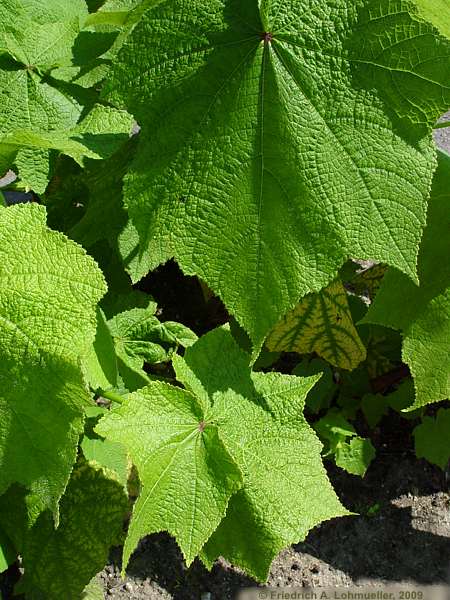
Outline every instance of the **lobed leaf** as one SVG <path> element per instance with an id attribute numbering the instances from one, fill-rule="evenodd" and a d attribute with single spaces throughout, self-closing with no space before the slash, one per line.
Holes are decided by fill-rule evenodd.
<path id="1" fill-rule="evenodd" d="M 141 536 L 164 529 L 175 535 L 188 563 L 197 555 L 210 567 L 219 554 L 259 579 L 266 579 L 271 562 L 282 548 L 304 537 L 311 528 L 323 520 L 346 513 L 333 491 L 322 466 L 320 454 L 321 445 L 302 415 L 305 397 L 318 377 L 300 378 L 278 374 L 250 373 L 248 355 L 241 350 L 227 329 L 219 328 L 204 336 L 186 351 L 184 359 L 175 354 L 173 362 L 178 380 L 185 385 L 188 391 L 161 383 L 154 383 L 128 397 L 125 404 L 102 419 L 95 430 L 102 436 L 125 444 L 138 468 L 143 489 L 135 507 L 124 551 L 124 567 Z"/>
<path id="2" fill-rule="evenodd" d="M 99 434 L 125 445 L 138 469 L 142 487 L 141 493 L 135 505 L 124 550 L 123 569 L 127 566 L 131 554 L 143 535 L 166 530 L 176 537 L 188 565 L 192 562 L 223 517 L 230 497 L 241 485 L 241 474 L 230 458 L 218 435 L 216 425 L 208 423 L 207 406 L 201 404 L 194 396 L 183 390 L 161 383 L 155 382 L 129 396 L 127 402 L 102 420 L 96 429 Z"/>
<path id="3" fill-rule="evenodd" d="M 0 399 L 0 494 L 14 481 L 30 487 L 40 499 L 43 505 L 54 510 L 65 488 L 75 459 L 79 435 L 83 429 L 83 408 L 91 402 L 82 377 L 79 360 L 93 342 L 96 324 L 95 313 L 97 303 L 106 291 L 103 276 L 92 259 L 77 245 L 60 234 L 50 231 L 45 224 L 45 208 L 31 204 L 0 209 L 0 380 L 2 384 Z"/>
<path id="4" fill-rule="evenodd" d="M 138 236 L 139 248 L 126 260 L 133 280 L 174 256 L 186 274 L 197 274 L 223 301 L 249 335 L 257 352 L 270 329 L 306 294 L 320 290 L 332 280 L 347 257 L 370 258 L 396 267 L 415 279 L 417 253 L 426 214 L 426 204 L 436 160 L 431 134 L 432 125 L 450 103 L 447 69 L 450 45 L 431 25 L 421 19 L 409 0 L 320 0 L 259 3 L 254 0 L 195 0 L 188 5 L 180 1 L 159 2 L 144 12 L 123 45 L 105 89 L 105 97 L 132 112 L 142 127 L 139 147 L 125 181 L 125 201 Z"/>

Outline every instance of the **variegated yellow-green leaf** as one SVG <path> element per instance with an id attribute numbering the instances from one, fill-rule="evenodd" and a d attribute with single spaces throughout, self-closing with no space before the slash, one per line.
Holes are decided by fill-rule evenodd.
<path id="1" fill-rule="evenodd" d="M 270 333 L 266 343 L 268 350 L 304 353 L 315 352 L 332 364 L 338 367 L 350 370 L 354 369 L 366 356 L 366 350 L 355 328 L 349 308 L 345 290 L 340 280 L 335 280 L 326 288 L 315 294 L 310 294 L 303 298 L 294 310 L 290 311 Z"/>

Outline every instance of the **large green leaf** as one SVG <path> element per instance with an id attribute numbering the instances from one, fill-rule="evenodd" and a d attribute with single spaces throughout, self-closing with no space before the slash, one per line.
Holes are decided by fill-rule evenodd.
<path id="1" fill-rule="evenodd" d="M 129 396 L 125 404 L 101 420 L 97 433 L 125 444 L 137 466 L 144 487 L 135 508 L 125 549 L 124 566 L 139 538 L 148 533 L 165 529 L 175 535 L 189 563 L 201 550 L 201 557 L 210 566 L 220 554 L 259 579 L 265 579 L 272 560 L 283 547 L 304 538 L 309 529 L 325 519 L 346 514 L 327 479 L 320 457 L 321 444 L 303 417 L 304 398 L 317 380 L 317 376 L 303 379 L 276 373 L 251 373 L 248 366 L 249 356 L 241 350 L 228 330 L 221 327 L 203 337 L 186 351 L 184 359 L 177 355 L 173 359 L 177 378 L 189 391 L 159 383 L 155 383 Z"/>
<path id="2" fill-rule="evenodd" d="M 416 399 L 411 409 L 450 397 L 450 265 L 448 258 L 450 251 L 450 156 L 440 152 L 438 168 L 433 185 L 429 206 L 428 222 L 421 247 L 418 264 L 418 270 L 421 286 L 416 286 L 406 276 L 391 268 L 386 275 L 379 291 L 363 322 L 374 323 L 401 330 L 403 334 L 403 359 L 409 366 L 414 378 L 416 393 Z"/>
<path id="3" fill-rule="evenodd" d="M 113 473 L 89 463 L 81 463 L 75 468 L 60 507 L 61 517 L 59 528 L 55 529 L 51 513 L 46 512 L 41 515 L 26 537 L 25 543 L 21 551 L 25 576 L 20 580 L 19 591 L 24 592 L 29 600 L 46 600 L 79 599 L 85 587 L 96 573 L 101 570 L 106 562 L 110 546 L 118 543 L 128 505 L 127 495 L 124 488 L 115 478 Z"/>
<path id="4" fill-rule="evenodd" d="M 427 198 L 435 165 L 431 126 L 450 103 L 447 68 L 450 46 L 431 25 L 421 20 L 408 0 L 271 0 L 196 0 L 189 3 L 163 1 L 146 11 L 125 42 L 105 90 L 105 97 L 131 111 L 142 127 L 141 142 L 125 183 L 125 200 L 139 236 L 140 251 L 128 259 L 134 281 L 173 255 L 186 273 L 199 275 L 222 299 L 258 348 L 271 327 L 307 293 L 318 291 L 331 281 L 346 257 L 370 258 L 396 266 L 414 279 L 418 247 L 425 220 Z"/>
<path id="5" fill-rule="evenodd" d="M 266 343 L 269 350 L 274 351 L 297 352 L 302 354 L 315 352 L 334 366 L 349 370 L 353 370 L 362 361 L 366 358 L 366 350 L 354 325 L 347 299 L 347 295 L 341 280 L 335 280 L 326 288 L 315 294 L 311 294 L 302 299 L 295 309 L 289 312 L 275 327 L 269 334 Z"/>
<path id="6" fill-rule="evenodd" d="M 201 403 L 188 392 L 163 383 L 152 383 L 147 387 L 129 396 L 127 403 L 102 420 L 97 427 L 98 433 L 125 445 L 138 469 L 142 490 L 134 508 L 133 515 L 124 549 L 124 569 L 140 538 L 149 533 L 167 530 L 176 538 L 189 565 L 223 518 L 230 497 L 241 485 L 241 476 L 239 470 L 232 462 L 219 437 L 216 426 L 206 426 L 209 407 Z"/>
<path id="7" fill-rule="evenodd" d="M 34 204 L 0 209 L 0 378 L 2 390 L 0 396 L 0 494 L 14 481 L 29 486 L 39 497 L 43 505 L 55 508 L 68 480 L 76 455 L 78 439 L 83 427 L 83 409 L 90 401 L 79 367 L 79 358 L 93 342 L 96 328 L 95 306 L 105 292 L 104 278 L 94 262 L 83 249 L 60 234 L 49 230 L 45 224 L 45 208 Z"/>

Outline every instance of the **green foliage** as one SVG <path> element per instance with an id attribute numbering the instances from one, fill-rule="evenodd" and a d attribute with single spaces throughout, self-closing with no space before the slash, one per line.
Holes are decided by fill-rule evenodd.
<path id="1" fill-rule="evenodd" d="M 34 600 L 98 598 L 103 595 L 95 577 L 107 559 L 110 545 L 123 543 L 123 521 L 131 515 L 124 550 L 123 569 L 142 536 L 164 530 L 174 535 L 189 565 L 197 556 L 209 569 L 220 556 L 261 582 L 266 579 L 274 556 L 326 519 L 346 514 L 321 463 L 324 458 L 363 478 L 383 439 L 383 425 L 392 417 L 414 431 L 416 454 L 445 470 L 450 456 L 450 408 L 427 406 L 450 398 L 450 156 L 435 149 L 431 131 L 449 105 L 450 21 L 443 0 L 190 0 L 0 0 L 0 177 L 11 167 L 18 177 L 0 195 L 0 574 L 19 557 L 23 570 L 17 591 Z M 32 204 L 8 207 L 12 191 L 32 191 Z M 174 258 L 189 281 L 172 266 L 159 266 Z"/>
<path id="2" fill-rule="evenodd" d="M 83 29 L 87 16 L 87 6 L 83 0 L 50 1 L 43 3 L 24 3 L 16 0 L 1 3 L 0 10 L 0 169 L 2 174 L 14 163 L 25 188 L 43 193 L 51 176 L 58 153 L 68 154 L 80 163 L 87 157 L 96 159 L 108 156 L 128 137 L 132 123 L 131 116 L 125 112 L 95 103 L 99 92 L 83 89 L 99 82 L 98 69 L 102 64 L 97 57 L 112 44 L 117 34 L 105 41 L 105 34 Z M 106 62 L 100 72 L 100 80 L 106 75 Z M 80 76 L 87 78 L 84 83 Z M 96 76 L 91 77 L 94 69 Z"/>
<path id="3" fill-rule="evenodd" d="M 61 235 L 47 229 L 45 223 L 45 209 L 36 205 L 20 205 L 0 210 L 0 259 L 2 267 L 0 294 L 0 377 L 3 389 L 0 401 L 0 492 L 5 491 L 11 483 L 17 482 L 30 487 L 42 504 L 56 511 L 58 501 L 66 486 L 76 455 L 79 436 L 83 429 L 83 408 L 91 402 L 79 366 L 79 359 L 92 342 L 95 334 L 95 306 L 105 292 L 104 280 L 93 260 L 78 246 Z"/>
<path id="4" fill-rule="evenodd" d="M 422 419 L 422 423 L 415 428 L 414 432 L 416 454 L 418 458 L 423 458 L 445 470 L 448 465 L 450 458 L 450 409 L 444 409 L 439 409 L 435 418 L 426 416 Z"/>
<path id="5" fill-rule="evenodd" d="M 31 529 L 27 532 L 25 541 L 20 547 L 25 574 L 20 583 L 18 591 L 25 593 L 27 598 L 39 600 L 59 600 L 63 598 L 79 598 L 85 586 L 103 565 L 106 560 L 109 547 L 118 541 L 127 507 L 127 498 L 124 488 L 114 477 L 112 473 L 88 463 L 81 462 L 74 469 L 69 484 L 60 504 L 60 526 L 55 530 L 52 514 L 47 511 L 41 514 Z"/>
<path id="6" fill-rule="evenodd" d="M 435 163 L 431 127 L 450 102 L 446 71 L 450 46 L 430 25 L 418 19 L 409 1 L 311 1 L 306 12 L 298 0 L 278 4 L 195 0 L 187 12 L 182 5 L 163 2 L 146 11 L 123 45 L 105 88 L 104 97 L 131 111 L 142 127 L 141 143 L 125 181 L 125 201 L 139 236 L 140 250 L 128 263 L 134 281 L 174 255 L 185 272 L 198 274 L 220 297 L 249 334 L 257 350 L 272 326 L 306 294 L 323 288 L 332 279 L 347 255 L 366 256 L 393 265 L 414 278 L 417 253 L 426 212 L 426 203 Z M 264 43 L 262 32 L 270 32 L 272 38 Z"/>
<path id="7" fill-rule="evenodd" d="M 335 409 L 330 409 L 327 414 L 314 424 L 314 428 L 326 445 L 324 449 L 324 456 L 328 457 L 332 456 L 338 466 L 350 473 L 355 475 L 364 476 L 367 469 L 375 456 L 375 449 L 369 439 L 358 437 L 354 428 L 339 410 Z"/>
<path id="8" fill-rule="evenodd" d="M 131 392 L 146 385 L 151 379 L 144 369 L 144 364 L 151 365 L 169 361 L 172 355 L 179 347 L 184 348 L 193 344 L 197 338 L 196 334 L 186 326 L 172 321 L 161 322 L 155 315 L 157 308 L 156 303 L 150 301 L 146 307 L 135 307 L 117 314 L 107 321 L 103 312 L 99 309 L 97 313 L 97 329 L 94 343 L 84 360 L 86 377 L 92 389 L 106 390 L 123 386 Z M 137 298 L 131 296 L 131 303 Z"/>
<path id="9" fill-rule="evenodd" d="M 450 395 L 449 359 L 450 351 L 450 264 L 445 258 L 450 253 L 450 238 L 448 234 L 450 227 L 450 156 L 440 151 L 438 168 L 434 182 L 429 203 L 428 224 L 425 230 L 418 261 L 418 273 L 422 284 L 419 288 L 409 279 L 394 269 L 388 271 L 374 302 L 363 322 L 376 323 L 401 330 L 403 334 L 403 359 L 409 366 L 414 378 L 416 393 L 415 403 L 409 408 L 414 409 L 436 401 L 447 399 Z"/>
<path id="10" fill-rule="evenodd" d="M 248 365 L 250 357 L 242 352 L 227 329 L 217 329 L 202 338 L 186 351 L 185 357 L 173 356 L 177 378 L 187 390 L 156 382 L 128 396 L 124 404 L 102 419 L 96 429 L 100 435 L 125 444 L 138 468 L 143 489 L 135 506 L 124 550 L 124 567 L 142 535 L 166 529 L 176 537 L 188 564 L 201 552 L 202 560 L 211 565 L 220 554 L 242 567 L 258 579 L 264 580 L 273 559 L 285 545 L 304 538 L 311 527 L 323 520 L 345 513 L 329 483 L 320 461 L 320 444 L 302 416 L 304 397 L 318 377 L 301 379 L 277 374 L 251 373 Z M 224 358 L 217 365 L 216 358 L 220 350 Z"/>

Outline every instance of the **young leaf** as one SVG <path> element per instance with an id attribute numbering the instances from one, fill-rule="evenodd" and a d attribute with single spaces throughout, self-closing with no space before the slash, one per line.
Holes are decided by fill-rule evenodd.
<path id="1" fill-rule="evenodd" d="M 422 418 L 422 423 L 415 428 L 413 432 L 415 443 L 416 454 L 418 458 L 423 458 L 445 470 L 450 459 L 450 409 L 445 409 L 441 408 L 437 413 L 436 418 L 426 416 Z"/>
<path id="2" fill-rule="evenodd" d="M 323 520 L 346 513 L 333 491 L 321 463 L 319 442 L 302 416 L 305 396 L 318 377 L 304 379 L 278 374 L 251 373 L 248 365 L 250 357 L 241 350 L 228 330 L 219 328 L 201 338 L 185 354 L 185 359 L 175 354 L 173 361 L 177 376 L 190 392 L 156 382 L 130 396 L 125 404 L 102 419 L 96 430 L 99 434 L 124 443 L 135 461 L 143 484 L 143 491 L 136 504 L 124 553 L 124 566 L 139 538 L 148 533 L 165 529 L 175 535 L 189 564 L 202 549 L 201 557 L 209 566 L 220 554 L 259 579 L 265 579 L 272 560 L 283 547 L 304 537 L 310 528 Z M 243 502 L 246 511 L 237 512 Z"/>
<path id="3" fill-rule="evenodd" d="M 369 439 L 357 436 L 352 438 L 347 442 L 340 443 L 336 449 L 335 456 L 336 465 L 347 471 L 348 473 L 362 477 L 364 476 L 370 464 L 375 457 L 376 452 L 374 447 Z"/>
<path id="4" fill-rule="evenodd" d="M 93 577 L 106 563 L 110 547 L 118 542 L 128 504 L 127 496 L 123 487 L 115 478 L 113 473 L 89 463 L 82 462 L 75 468 L 66 491 L 61 501 L 61 518 L 59 527 L 55 529 L 51 513 L 47 512 L 43 513 L 29 532 L 22 553 L 24 575 L 20 582 L 19 591 L 25 593 L 27 598 L 36 599 L 61 600 L 61 598 L 79 598 L 85 587 Z"/>
<path id="5" fill-rule="evenodd" d="M 125 444 L 138 470 L 142 486 L 142 491 L 135 505 L 124 550 L 123 569 L 127 566 L 131 554 L 142 537 L 149 533 L 167 530 L 177 539 L 188 565 L 192 562 L 223 517 L 230 497 L 241 485 L 241 474 L 232 461 L 218 435 L 217 427 L 208 421 L 210 407 L 185 391 L 163 383 L 155 382 L 129 396 L 125 404 L 102 419 L 96 430 L 100 435 Z"/>
<path id="6" fill-rule="evenodd" d="M 326 443 L 325 456 L 333 456 L 337 466 L 352 474 L 363 477 L 368 467 L 375 456 L 375 450 L 370 440 L 357 436 L 356 432 L 353 426 L 348 422 L 343 413 L 336 408 L 333 408 L 323 417 L 313 425 L 319 436 Z"/>
<path id="7" fill-rule="evenodd" d="M 366 350 L 355 328 L 350 311 L 345 290 L 340 280 L 335 280 L 331 285 L 315 294 L 311 294 L 302 299 L 295 309 L 289 312 L 279 324 L 270 332 L 266 342 L 267 347 L 272 351 L 297 352 L 301 354 L 315 352 L 334 366 L 349 370 L 353 370 L 362 361 L 366 358 Z"/>
<path id="8" fill-rule="evenodd" d="M 373 303 L 363 321 L 403 330 L 403 359 L 409 366 L 414 379 L 416 394 L 415 402 L 410 408 L 411 410 L 427 404 L 448 398 L 450 394 L 450 264 L 447 258 L 450 252 L 450 166 L 450 156 L 440 151 L 438 168 L 435 178 L 429 203 L 428 222 L 419 254 L 418 269 L 421 284 L 418 288 L 404 275 L 393 269 L 389 270 Z"/>
<path id="9" fill-rule="evenodd" d="M 259 350 L 267 333 L 305 294 L 318 291 L 330 282 L 347 256 L 365 257 L 393 265 L 414 278 L 418 247 L 425 220 L 426 204 L 435 163 L 431 126 L 448 107 L 450 96 L 447 73 L 450 44 L 429 24 L 421 20 L 408 0 L 324 0 L 273 2 L 222 0 L 195 0 L 187 7 L 181 2 L 160 2 L 145 12 L 124 43 L 105 89 L 105 97 L 132 112 L 142 127 L 140 146 L 125 182 L 125 201 L 140 241 L 140 251 L 127 259 L 133 280 L 138 280 L 152 268 L 174 256 L 187 274 L 197 274 L 225 303 L 230 311 L 249 333 L 255 348 Z"/>
<path id="10" fill-rule="evenodd" d="M 3 383 L 0 403 L 0 494 L 12 483 L 17 482 L 29 487 L 39 496 L 43 505 L 55 509 L 59 499 L 65 488 L 75 459 L 79 435 L 83 429 L 83 409 L 90 401 L 79 367 L 80 357 L 93 342 L 96 325 L 95 311 L 97 303 L 106 291 L 103 276 L 94 262 L 81 248 L 58 233 L 50 231 L 45 224 L 45 208 L 34 204 L 29 204 L 0 209 L 0 260 L 1 268 L 0 291 L 0 379 Z"/>
<path id="11" fill-rule="evenodd" d="M 113 338 L 115 350 L 119 364 L 119 371 L 127 387 L 132 391 L 144 386 L 150 380 L 143 369 L 144 362 L 149 365 L 168 361 L 173 350 L 179 346 L 186 347 L 192 345 L 197 339 L 197 335 L 184 325 L 174 322 L 162 322 L 155 316 L 156 304 L 152 303 L 146 308 L 134 308 L 116 315 L 107 323 Z"/>
<path id="12" fill-rule="evenodd" d="M 213 398 L 213 416 L 219 424 L 219 434 L 244 476 L 244 488 L 231 499 L 225 518 L 201 553 L 202 559 L 209 567 L 219 555 L 242 568 L 261 581 L 267 578 L 271 562 L 281 549 L 304 538 L 309 530 L 321 521 L 347 513 L 338 500 L 325 474 L 320 456 L 321 445 L 303 417 L 304 399 L 319 377 L 300 378 L 276 373 L 251 373 L 248 367 L 249 356 L 242 352 L 228 331 L 222 327 L 206 335 L 186 351 L 184 358 L 174 357 L 174 366 L 177 377 L 183 384 L 203 398 Z"/>

